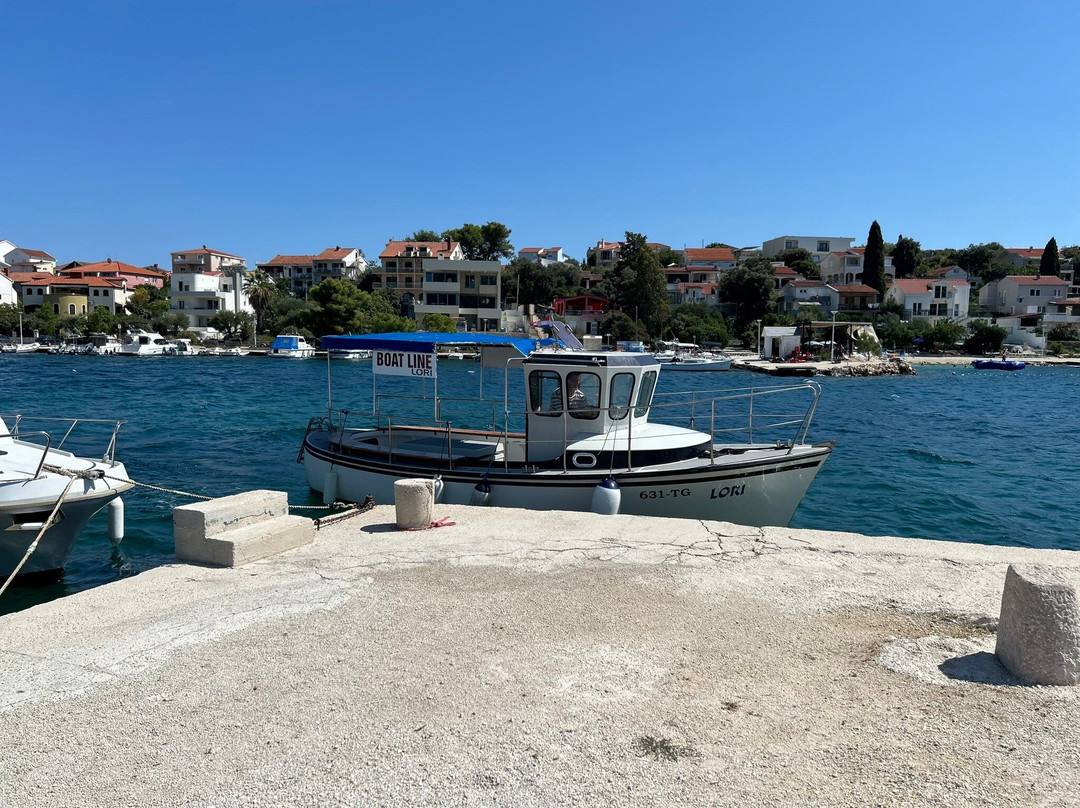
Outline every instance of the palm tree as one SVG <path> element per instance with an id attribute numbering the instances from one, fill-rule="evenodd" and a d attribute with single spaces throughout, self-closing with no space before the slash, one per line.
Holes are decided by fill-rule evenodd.
<path id="1" fill-rule="evenodd" d="M 257 331 L 261 331 L 264 314 L 282 294 L 272 278 L 264 270 L 255 270 L 247 275 L 243 283 L 243 291 L 248 298 L 256 314 Z"/>

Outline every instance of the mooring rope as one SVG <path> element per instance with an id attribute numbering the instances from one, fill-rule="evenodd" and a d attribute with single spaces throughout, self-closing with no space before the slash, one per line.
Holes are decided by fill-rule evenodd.
<path id="1" fill-rule="evenodd" d="M 128 478 L 119 478 L 104 474 L 103 478 L 114 481 L 126 483 L 167 494 L 199 500 L 208 501 L 214 499 L 214 497 L 158 486 Z M 303 509 L 310 510 L 332 510 L 347 507 L 346 503 L 336 502 L 330 505 L 297 505 L 289 504 L 289 510 Z"/>

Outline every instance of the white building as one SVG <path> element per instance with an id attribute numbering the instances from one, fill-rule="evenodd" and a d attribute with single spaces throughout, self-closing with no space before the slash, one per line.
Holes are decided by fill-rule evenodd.
<path id="1" fill-rule="evenodd" d="M 363 252 L 359 248 L 355 248 L 335 246 L 324 250 L 319 254 L 312 257 L 312 280 L 315 285 L 329 278 L 336 278 L 354 281 L 361 279 L 368 269 L 368 264 Z"/>
<path id="2" fill-rule="evenodd" d="M 563 263 L 565 260 L 565 254 L 561 246 L 544 248 L 530 247 L 523 248 L 518 251 L 518 257 L 527 259 L 540 264 L 546 266 L 556 263 Z"/>
<path id="3" fill-rule="evenodd" d="M 1062 278 L 1051 276 L 1013 276 L 1009 275 L 998 281 L 986 284 L 979 292 L 979 304 L 985 309 L 1006 315 L 1046 313 L 1049 307 L 1061 304 L 1067 299 L 1068 281 Z"/>
<path id="4" fill-rule="evenodd" d="M 193 271 L 173 272 L 170 296 L 170 313 L 187 315 L 190 330 L 206 335 L 216 334 L 209 321 L 213 316 L 223 311 L 254 314 L 254 310 L 243 289 L 243 273 L 239 269 L 227 274 L 221 271 L 197 272 Z"/>
<path id="5" fill-rule="evenodd" d="M 797 314 L 802 306 L 815 306 L 820 307 L 823 313 L 830 313 L 837 310 L 839 303 L 839 292 L 823 281 L 807 279 L 788 281 L 781 289 L 777 297 L 777 309 L 779 314 L 790 315 Z"/>
<path id="6" fill-rule="evenodd" d="M 14 282 L 5 274 L 0 271 L 0 305 L 15 305 L 18 301 L 18 296 L 15 291 Z"/>
<path id="7" fill-rule="evenodd" d="M 884 302 L 895 302 L 904 309 L 903 319 L 910 321 L 914 317 L 926 318 L 934 322 L 945 320 L 964 321 L 969 317 L 970 285 L 966 281 L 932 278 L 906 278 L 895 280 L 885 293 Z"/>
<path id="8" fill-rule="evenodd" d="M 23 272 L 47 272 L 55 274 L 56 268 L 56 259 L 46 252 L 42 251 L 18 247 L 8 240 L 0 240 L 0 271 Z"/>
<path id="9" fill-rule="evenodd" d="M 830 252 L 850 250 L 855 238 L 844 237 L 797 236 L 782 236 L 763 242 L 762 251 L 765 256 L 770 258 L 775 256 L 783 250 L 798 248 L 804 249 L 810 252 L 815 263 L 820 263 Z"/>

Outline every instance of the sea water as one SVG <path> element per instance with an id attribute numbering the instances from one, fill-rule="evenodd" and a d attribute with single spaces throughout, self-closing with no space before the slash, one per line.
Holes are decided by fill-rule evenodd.
<path id="1" fill-rule="evenodd" d="M 1080 368 L 1029 368 L 1020 372 L 980 371 L 960 366 L 920 366 L 915 377 L 816 378 L 823 391 L 808 440 L 834 440 L 837 446 L 790 523 L 793 527 L 1031 547 L 1080 549 L 1077 510 L 1080 499 Z M 260 487 L 287 491 L 293 505 L 317 505 L 296 459 L 309 417 L 327 412 L 327 361 L 226 357 L 96 357 L 0 354 L 0 414 L 124 419 L 116 452 L 133 479 L 165 488 L 216 497 Z M 117 549 L 109 544 L 105 511 L 93 519 L 76 546 L 63 579 L 52 586 L 8 590 L 0 603 L 1 614 L 172 562 L 172 507 L 193 500 L 141 487 L 125 494 L 126 537 Z M 483 373 L 484 398 L 503 400 L 503 373 L 466 360 L 439 363 L 439 395 L 476 397 Z M 372 391 L 371 362 L 333 362 L 333 407 L 369 411 Z M 718 373 L 661 373 L 659 392 L 775 385 L 784 381 L 742 371 Z M 378 390 L 407 396 L 433 392 L 433 382 L 386 378 Z M 100 455 L 103 446 L 76 443 L 64 447 Z M 519 383 L 510 393 L 520 399 Z"/>

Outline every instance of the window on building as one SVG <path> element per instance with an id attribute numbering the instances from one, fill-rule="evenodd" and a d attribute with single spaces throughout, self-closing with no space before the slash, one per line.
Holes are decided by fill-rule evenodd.
<path id="1" fill-rule="evenodd" d="M 494 275 L 480 275 L 480 285 L 497 285 L 498 281 L 498 277 Z"/>
<path id="2" fill-rule="evenodd" d="M 1029 296 L 1033 297 L 1037 297 L 1040 296 L 1041 290 L 1036 288 L 1037 289 L 1031 289 L 1029 292 Z"/>
<path id="3" fill-rule="evenodd" d="M 458 295 L 451 293 L 434 293 L 428 292 L 425 298 L 427 305 L 450 306 L 458 306 Z"/>
<path id="4" fill-rule="evenodd" d="M 75 315 L 76 313 L 76 308 L 75 304 L 69 304 L 68 309 L 68 314 L 71 315 Z"/>
<path id="5" fill-rule="evenodd" d="M 947 295 L 947 288 L 943 286 L 936 286 L 934 290 L 935 294 L 935 298 L 945 298 Z"/>
<path id="6" fill-rule="evenodd" d="M 476 289 L 476 276 L 471 274 L 465 274 L 465 288 L 470 289 Z"/>
<path id="7" fill-rule="evenodd" d="M 42 288 L 38 288 L 35 293 L 39 296 L 43 295 L 43 290 Z"/>
<path id="8" fill-rule="evenodd" d="M 185 301 L 183 300 L 179 300 L 178 303 L 178 308 L 182 310 L 185 309 Z"/>
<path id="9" fill-rule="evenodd" d="M 784 249 L 793 249 L 798 247 L 798 243 L 797 240 L 786 240 Z"/>
<path id="10" fill-rule="evenodd" d="M 830 252 L 830 242 L 826 241 L 819 241 L 817 245 L 817 252 Z"/>
<path id="11" fill-rule="evenodd" d="M 851 266 L 855 267 L 859 266 L 859 257 L 847 257 L 845 260 L 845 266 Z"/>
<path id="12" fill-rule="evenodd" d="M 55 315 L 60 313 L 60 309 L 59 304 L 53 304 L 54 311 Z"/>
<path id="13" fill-rule="evenodd" d="M 95 289 L 92 292 L 92 296 L 99 296 L 99 290 Z"/>
<path id="14" fill-rule="evenodd" d="M 431 283 L 458 283 L 458 277 L 456 272 L 427 272 L 425 275 L 425 281 Z"/>

